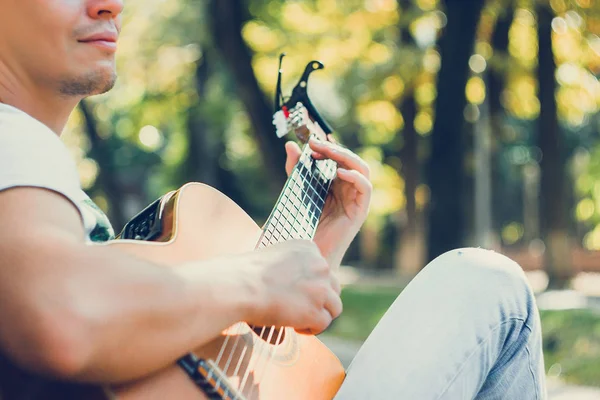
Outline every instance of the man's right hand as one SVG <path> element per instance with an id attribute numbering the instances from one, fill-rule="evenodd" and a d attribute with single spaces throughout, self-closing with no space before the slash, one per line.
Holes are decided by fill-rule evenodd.
<path id="1" fill-rule="evenodd" d="M 255 251 L 248 264 L 247 257 L 244 270 L 256 299 L 251 306 L 247 322 L 252 325 L 260 326 L 293 327 L 300 333 L 317 334 L 325 330 L 342 311 L 342 303 L 340 297 L 340 285 L 318 248 L 313 242 L 301 240 L 290 240 L 264 249 Z"/>

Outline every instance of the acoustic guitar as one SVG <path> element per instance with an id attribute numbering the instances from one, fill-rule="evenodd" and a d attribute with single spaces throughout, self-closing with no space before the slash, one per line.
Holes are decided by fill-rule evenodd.
<path id="1" fill-rule="evenodd" d="M 197 183 L 188 184 L 156 201 L 128 223 L 118 239 L 107 244 L 144 259 L 167 265 L 181 264 L 187 261 L 207 259 L 227 254 L 242 253 L 290 239 L 313 239 L 329 189 L 336 172 L 336 164 L 329 160 L 314 160 L 310 146 L 305 144 L 300 159 L 290 175 L 265 225 L 261 228 L 239 207 L 230 199 L 211 187 Z M 110 389 L 111 395 L 120 400 L 209 399 L 238 400 L 332 400 L 345 377 L 344 368 L 334 354 L 314 336 L 297 334 L 293 329 L 285 327 L 255 327 L 239 322 L 225 331 L 211 342 L 180 359 L 177 364 L 146 378 Z M 287 102 L 280 103 L 281 67 L 278 83 L 277 112 L 274 119 L 279 137 L 292 131 L 304 144 L 311 136 L 327 141 L 330 129 L 318 114 L 308 98 L 306 90 L 309 73 L 324 67 L 321 63 L 312 61 Z"/>

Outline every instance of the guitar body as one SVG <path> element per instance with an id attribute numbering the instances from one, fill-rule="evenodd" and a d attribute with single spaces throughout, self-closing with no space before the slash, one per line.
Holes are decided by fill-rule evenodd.
<path id="1" fill-rule="evenodd" d="M 238 399 L 257 400 L 293 399 L 304 400 L 330 400 L 335 396 L 345 376 L 344 368 L 334 354 L 314 336 L 296 334 L 293 329 L 287 328 L 267 338 L 267 334 L 260 336 L 248 325 L 241 323 L 229 329 L 210 343 L 192 351 L 200 359 L 218 360 L 223 343 L 227 342 L 218 366 L 228 378 L 228 384 L 242 395 Z M 184 186 L 167 199 L 161 212 L 163 227 L 161 236 L 152 242 L 132 240 L 116 240 L 104 245 L 116 247 L 135 256 L 168 266 L 187 262 L 252 251 L 256 246 L 262 231 L 250 217 L 230 199 L 213 188 L 202 184 L 194 183 Z M 111 388 L 118 400 L 184 399 L 209 399 L 178 365 L 174 365 L 144 379 L 117 387 Z M 279 344 L 274 346 L 277 336 Z"/>

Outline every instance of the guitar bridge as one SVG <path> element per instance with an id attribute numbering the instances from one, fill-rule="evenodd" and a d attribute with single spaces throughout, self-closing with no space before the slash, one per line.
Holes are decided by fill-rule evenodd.
<path id="1" fill-rule="evenodd" d="M 180 359 L 178 363 L 185 371 L 188 375 L 210 400 L 247 400 L 241 393 L 230 385 L 228 378 L 212 360 L 198 359 L 193 355 L 190 354 Z"/>

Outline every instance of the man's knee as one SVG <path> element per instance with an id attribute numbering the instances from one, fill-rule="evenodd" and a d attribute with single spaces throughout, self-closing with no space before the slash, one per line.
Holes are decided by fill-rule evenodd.
<path id="1" fill-rule="evenodd" d="M 533 293 L 522 268 L 515 262 L 509 258 L 493 251 L 479 248 L 464 248 L 450 251 L 441 255 L 434 260 L 425 268 L 424 273 L 433 275 L 458 289 L 473 293 L 473 301 L 481 301 L 486 299 L 495 302 L 510 303 L 522 310 L 526 309 L 530 310 L 534 302 Z"/>
<path id="2" fill-rule="evenodd" d="M 526 277 L 522 268 L 513 260 L 503 255 L 493 251 L 479 248 L 463 248 L 446 252 L 434 259 L 425 269 L 442 270 L 449 274 L 464 274 L 463 278 L 472 277 L 476 277 L 485 281 L 505 285 L 515 285 L 520 286 L 527 283 Z"/>

